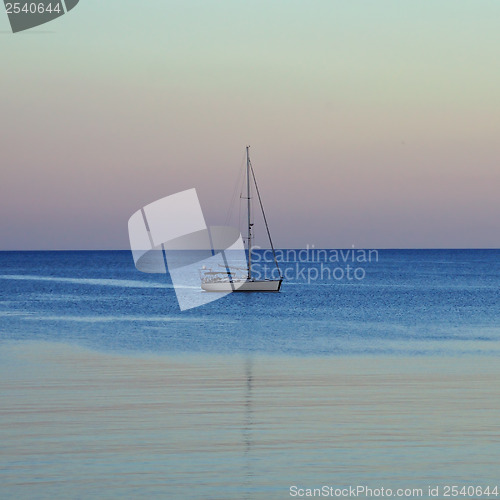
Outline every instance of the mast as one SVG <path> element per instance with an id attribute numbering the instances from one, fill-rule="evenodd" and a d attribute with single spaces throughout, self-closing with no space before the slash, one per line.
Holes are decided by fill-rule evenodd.
<path id="1" fill-rule="evenodd" d="M 248 235 L 247 239 L 248 251 L 248 279 L 251 279 L 251 241 L 252 237 L 251 230 L 251 209 L 250 186 L 250 165 L 249 150 L 249 146 L 247 146 L 246 149 L 247 163 L 246 167 L 247 181 L 247 201 L 248 223 Z"/>
<path id="2" fill-rule="evenodd" d="M 250 169 L 255 186 L 255 188 L 261 209 L 269 241 L 272 250 L 274 261 L 280 277 L 281 281 L 283 278 L 278 262 L 271 236 L 264 209 L 257 182 L 256 180 L 254 171 L 250 161 L 248 161 Z"/>

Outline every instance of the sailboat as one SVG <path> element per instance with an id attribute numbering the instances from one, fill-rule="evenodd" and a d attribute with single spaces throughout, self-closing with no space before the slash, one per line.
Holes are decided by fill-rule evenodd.
<path id="1" fill-rule="evenodd" d="M 272 241 L 260 194 L 253 169 L 250 159 L 249 146 L 246 146 L 246 155 L 247 227 L 247 236 L 246 241 L 247 245 L 248 257 L 247 267 L 226 267 L 222 270 L 205 270 L 201 276 L 201 287 L 204 291 L 211 292 L 280 292 L 283 277 L 277 261 L 276 254 Z M 252 212 L 251 181 L 253 181 L 266 228 L 269 241 L 279 277 L 278 279 L 258 279 L 252 273 L 252 245 L 253 233 Z"/>

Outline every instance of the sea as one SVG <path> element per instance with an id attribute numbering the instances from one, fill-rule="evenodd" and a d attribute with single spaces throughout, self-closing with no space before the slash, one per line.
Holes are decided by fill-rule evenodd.
<path id="1" fill-rule="evenodd" d="M 348 498 L 500 498 L 500 250 L 337 250 L 309 248 L 277 251 L 284 279 L 280 293 L 230 293 L 204 305 L 181 311 L 170 275 L 138 272 L 129 251 L 0 252 L 0 499 L 35 499 L 64 498 L 271 499 L 313 497 Z M 258 249 L 254 272 L 274 273 L 270 252 Z"/>

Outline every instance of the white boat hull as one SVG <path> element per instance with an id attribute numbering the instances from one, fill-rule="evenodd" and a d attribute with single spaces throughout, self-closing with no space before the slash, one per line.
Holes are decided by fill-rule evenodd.
<path id="1" fill-rule="evenodd" d="M 281 286 L 282 280 L 247 280 L 243 282 L 233 282 L 225 281 L 206 283 L 202 283 L 201 288 L 208 292 L 217 292 L 222 293 L 233 292 L 279 292 Z"/>

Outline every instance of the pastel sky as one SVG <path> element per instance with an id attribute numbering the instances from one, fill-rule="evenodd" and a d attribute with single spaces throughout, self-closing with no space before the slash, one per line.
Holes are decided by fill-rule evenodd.
<path id="1" fill-rule="evenodd" d="M 197 188 L 208 224 L 223 224 L 246 144 L 252 145 L 252 159 L 277 247 L 385 248 L 500 247 L 500 2 L 496 0 L 382 0 L 372 1 L 342 0 L 82 0 L 72 12 L 42 27 L 12 35 L 6 14 L 0 11 L 0 249 L 128 249 L 127 220 L 137 209 L 163 196 L 193 187 Z"/>

